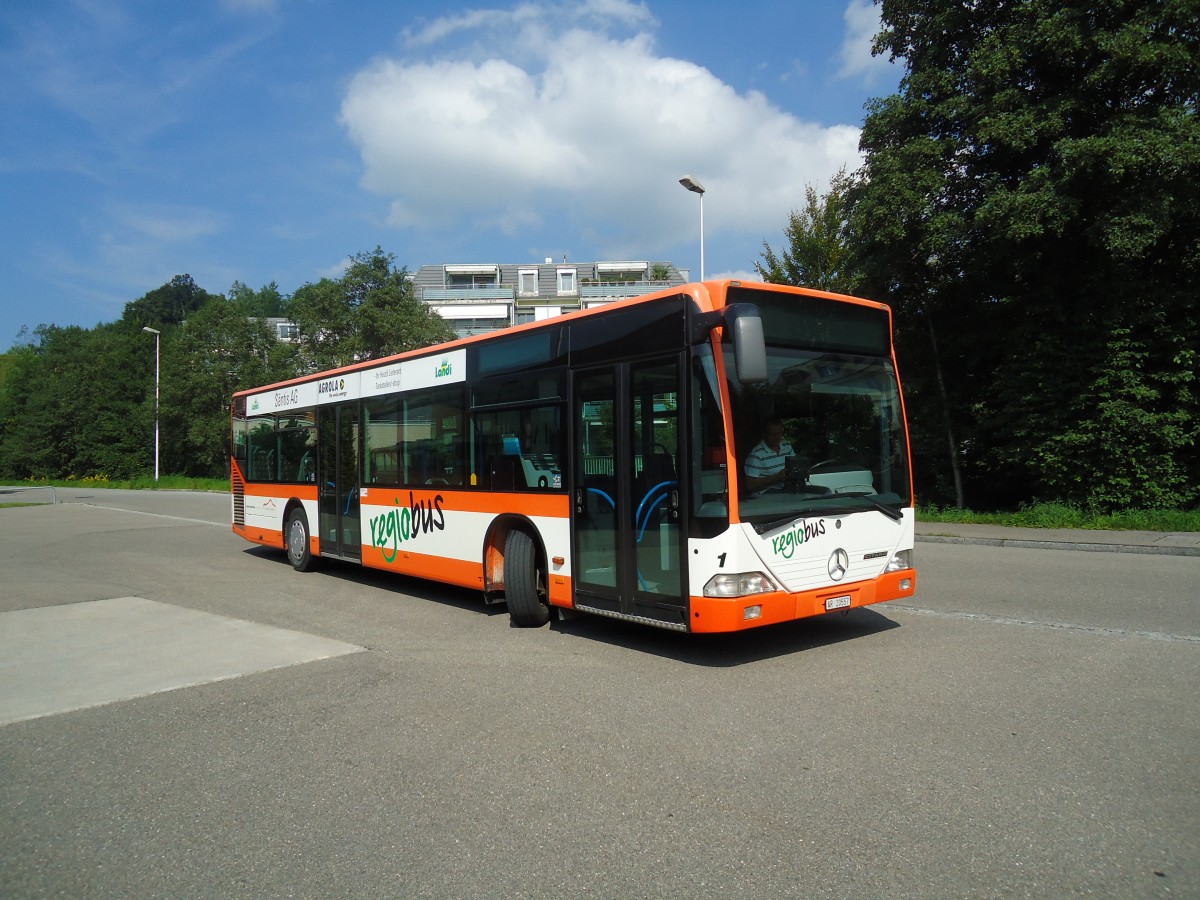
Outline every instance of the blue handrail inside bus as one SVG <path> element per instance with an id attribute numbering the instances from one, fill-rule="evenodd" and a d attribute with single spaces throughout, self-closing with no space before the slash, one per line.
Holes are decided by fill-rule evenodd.
<path id="1" fill-rule="evenodd" d="M 678 486 L 678 480 L 662 481 L 647 491 L 639 505 L 635 518 L 636 542 L 640 544 L 643 538 L 652 513 L 659 503 L 668 497 L 672 488 Z M 615 502 L 611 496 L 601 489 L 595 488 L 587 488 L 586 490 L 603 498 L 615 511 Z M 644 590 L 649 590 L 649 586 L 642 575 L 639 565 L 637 574 L 640 587 Z"/>
<path id="2" fill-rule="evenodd" d="M 661 501 L 669 497 L 672 488 L 678 486 L 678 480 L 668 480 L 655 485 L 646 492 L 635 516 L 635 526 L 637 533 L 636 543 L 641 544 L 651 516 Z M 649 586 L 643 577 L 638 565 L 638 580 L 642 590 L 650 590 Z"/>
<path id="3" fill-rule="evenodd" d="M 661 482 L 647 491 L 635 515 L 635 526 L 638 530 L 637 543 L 641 542 L 651 514 L 658 503 L 669 495 L 671 487 L 678 485 L 678 481 L 671 480 Z M 655 492 L 665 488 L 661 494 L 656 496 Z M 643 517 L 643 508 L 645 508 L 645 516 Z M 646 508 L 648 501 L 650 506 Z"/>
<path id="4" fill-rule="evenodd" d="M 615 511 L 615 501 L 605 492 L 597 488 L 587 488 L 588 493 L 594 493 L 604 498 L 613 508 Z"/>

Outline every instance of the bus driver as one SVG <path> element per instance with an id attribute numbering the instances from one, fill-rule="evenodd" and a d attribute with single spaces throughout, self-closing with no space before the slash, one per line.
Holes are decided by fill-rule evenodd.
<path id="1" fill-rule="evenodd" d="M 783 441 L 783 426 L 780 418 L 772 417 L 764 423 L 761 441 L 754 446 L 745 459 L 744 470 L 747 492 L 754 494 L 782 490 L 787 476 L 786 467 L 786 460 L 796 456 L 790 443 Z"/>

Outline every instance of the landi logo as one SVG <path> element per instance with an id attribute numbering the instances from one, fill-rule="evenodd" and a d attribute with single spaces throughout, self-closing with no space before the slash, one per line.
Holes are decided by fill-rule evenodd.
<path id="1" fill-rule="evenodd" d="M 258 411 L 259 407 L 259 401 L 257 397 L 252 402 L 250 408 L 252 413 Z"/>
<path id="2" fill-rule="evenodd" d="M 452 367 L 448 359 L 444 358 L 435 370 L 435 378 L 441 378 L 450 376 L 452 373 Z"/>

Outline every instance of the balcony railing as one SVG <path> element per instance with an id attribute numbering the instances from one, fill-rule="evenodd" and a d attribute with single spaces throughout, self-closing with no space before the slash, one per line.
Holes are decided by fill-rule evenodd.
<path id="1" fill-rule="evenodd" d="M 422 299 L 427 302 L 448 303 L 472 303 L 484 301 L 509 300 L 514 300 L 514 287 L 510 286 L 473 287 L 469 286 L 440 288 L 422 288 L 421 293 Z"/>
<path id="2" fill-rule="evenodd" d="M 618 282 L 580 283 L 580 298 L 612 297 L 617 298 L 631 297 L 653 292 L 671 286 L 669 281 L 638 281 L 636 282 Z"/>
<path id="3" fill-rule="evenodd" d="M 631 281 L 627 282 L 602 282 L 582 283 L 578 284 L 578 294 L 554 294 L 546 296 L 521 295 L 519 299 L 525 304 L 562 300 L 567 297 L 577 296 L 582 299 L 634 297 L 666 288 L 672 284 L 668 281 Z M 485 302 L 510 301 L 517 299 L 516 287 L 512 285 L 495 285 L 483 287 L 466 286 L 437 288 L 427 287 L 420 289 L 421 299 L 428 303 L 451 304 L 465 304 Z"/>

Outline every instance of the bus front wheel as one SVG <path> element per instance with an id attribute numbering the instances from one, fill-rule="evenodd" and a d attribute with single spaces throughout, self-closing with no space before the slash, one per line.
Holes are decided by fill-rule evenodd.
<path id="1" fill-rule="evenodd" d="M 311 550 L 309 530 L 306 516 L 302 508 L 297 507 L 289 515 L 285 531 L 287 553 L 289 561 L 295 570 L 305 572 L 312 570 L 316 564 Z"/>
<path id="2" fill-rule="evenodd" d="M 537 549 L 533 538 L 524 531 L 517 529 L 509 533 L 505 543 L 504 565 L 505 595 L 511 621 L 517 627 L 541 627 L 549 622 L 550 612 L 546 595 L 545 573 L 539 569 Z"/>

